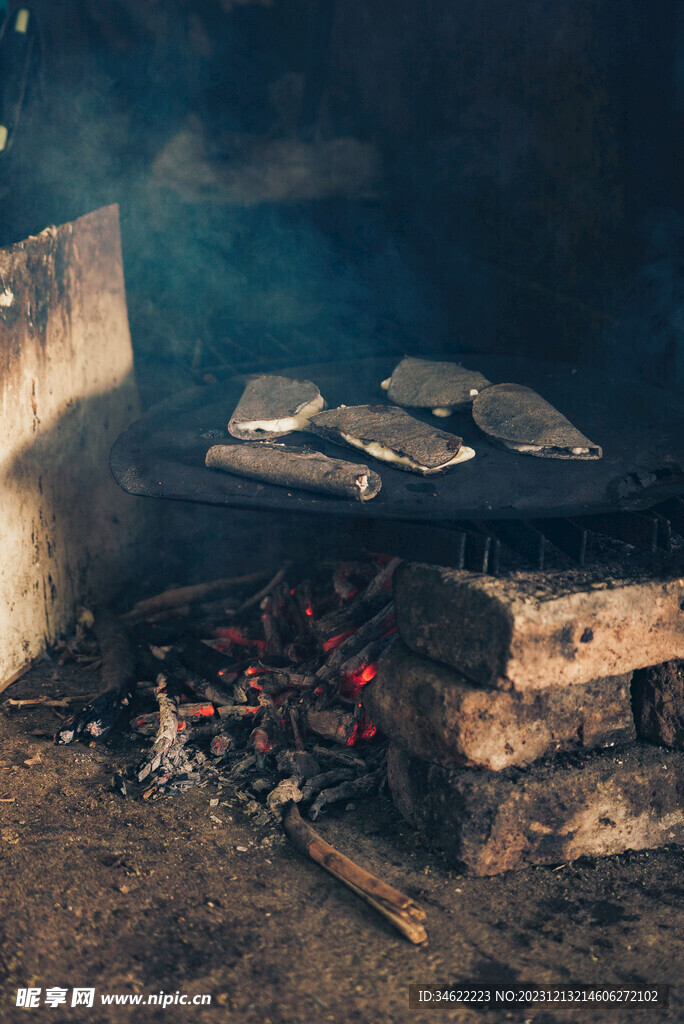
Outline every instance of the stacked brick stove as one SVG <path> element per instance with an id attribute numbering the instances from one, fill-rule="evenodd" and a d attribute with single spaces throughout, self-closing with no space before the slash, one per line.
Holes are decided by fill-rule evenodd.
<path id="1" fill-rule="evenodd" d="M 363 696 L 369 715 L 392 741 L 388 757 L 390 787 L 395 803 L 406 819 L 426 833 L 454 865 L 470 874 L 489 875 L 530 865 L 563 863 L 584 855 L 605 855 L 684 842 L 684 668 L 684 655 L 684 580 L 678 571 L 645 572 L 620 579 L 585 569 L 553 574 L 515 573 L 500 579 L 435 566 L 404 564 L 394 577 L 398 636 Z"/>

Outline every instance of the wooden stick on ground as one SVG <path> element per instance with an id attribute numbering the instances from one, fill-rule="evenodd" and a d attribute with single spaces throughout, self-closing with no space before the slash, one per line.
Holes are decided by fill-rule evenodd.
<path id="1" fill-rule="evenodd" d="M 408 897 L 369 873 L 324 841 L 302 818 L 295 803 L 291 801 L 285 808 L 282 821 L 285 833 L 297 849 L 311 858 L 367 902 L 395 926 L 408 939 L 417 945 L 427 942 L 427 934 L 423 922 L 426 918 L 424 911 Z"/>

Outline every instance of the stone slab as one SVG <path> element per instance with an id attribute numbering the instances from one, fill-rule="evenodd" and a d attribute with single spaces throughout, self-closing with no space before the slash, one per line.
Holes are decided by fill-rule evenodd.
<path id="1" fill-rule="evenodd" d="M 108 600 L 130 572 L 139 551 L 139 539 L 149 515 L 142 503 L 122 492 L 111 477 L 108 452 L 115 438 L 139 413 L 126 304 L 117 206 L 108 207 L 0 251 L 0 432 L 3 442 L 0 458 L 0 546 L 3 552 L 0 573 L 0 690 L 33 659 L 73 625 L 77 604 Z"/>
<path id="2" fill-rule="evenodd" d="M 635 674 L 633 692 L 635 718 L 639 735 L 645 739 L 680 749 L 684 749 L 684 660 L 675 660 L 646 669 Z"/>
<path id="3" fill-rule="evenodd" d="M 456 763 L 498 771 L 512 765 L 525 765 L 554 752 L 626 743 L 636 738 L 630 691 L 631 673 L 570 687 L 554 687 L 520 693 L 475 688 L 456 671 L 413 653 L 397 638 L 379 664 L 376 678 L 363 689 L 361 698 L 370 719 L 395 742 L 414 755 L 444 765 Z"/>
<path id="4" fill-rule="evenodd" d="M 419 760 L 393 744 L 388 750 L 388 779 L 395 805 L 407 820 L 427 834 L 430 842 L 443 850 L 449 862 L 470 875 L 492 875 L 533 865 L 564 863 L 582 856 L 602 856 L 684 842 L 684 752 L 665 750 L 646 744 L 635 743 L 624 747 L 551 758 L 524 769 L 510 769 L 498 773 L 466 768 L 446 768 Z"/>
<path id="5" fill-rule="evenodd" d="M 684 656 L 684 579 L 681 566 L 658 579 L 645 575 L 615 582 L 596 571 L 574 570 L 563 573 L 516 573 L 504 578 L 493 578 L 463 571 L 418 564 L 403 564 L 394 576 L 397 628 L 404 642 L 414 650 L 456 668 L 474 682 L 491 688 L 524 690 L 589 682 L 593 679 L 627 672 Z"/>

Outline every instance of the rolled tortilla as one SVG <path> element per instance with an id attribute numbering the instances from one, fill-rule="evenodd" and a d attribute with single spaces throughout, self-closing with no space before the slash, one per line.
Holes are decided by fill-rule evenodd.
<path id="1" fill-rule="evenodd" d="M 228 424 L 228 430 L 236 438 L 248 440 L 267 440 L 279 437 L 294 431 L 307 429 L 310 416 L 325 408 L 325 402 L 317 386 L 312 381 L 295 379 L 274 375 L 260 375 L 249 380 Z"/>
<path id="2" fill-rule="evenodd" d="M 223 470 L 240 476 L 288 487 L 293 487 L 360 501 L 370 500 L 378 494 L 382 485 L 381 477 L 366 466 L 330 458 L 318 452 L 299 448 L 289 448 L 264 442 L 257 442 L 238 445 L 215 445 L 208 450 L 205 460 L 206 467 Z"/>
<path id="3" fill-rule="evenodd" d="M 311 430 L 330 441 L 354 447 L 396 468 L 425 475 L 441 472 L 473 457 L 476 452 L 464 446 L 461 438 L 423 423 L 396 406 L 366 406 L 342 407 L 317 414 L 311 420 Z"/>
<path id="4" fill-rule="evenodd" d="M 602 458 L 602 449 L 587 438 L 558 410 L 533 390 L 519 384 L 505 383 L 489 387 L 474 399 L 472 412 L 475 423 L 490 440 L 499 446 L 515 452 L 542 458 L 583 460 L 596 460 Z"/>
<path id="5" fill-rule="evenodd" d="M 469 409 L 475 397 L 492 384 L 480 372 L 468 370 L 454 362 L 438 362 L 406 356 L 395 368 L 388 382 L 383 382 L 390 400 L 401 406 L 432 409 L 435 415 L 447 415 L 456 410 Z"/>

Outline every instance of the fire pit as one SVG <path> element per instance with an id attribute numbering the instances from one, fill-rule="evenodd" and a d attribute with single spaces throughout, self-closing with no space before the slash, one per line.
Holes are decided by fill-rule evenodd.
<path id="1" fill-rule="evenodd" d="M 464 415 L 455 427 L 478 456 L 451 474 L 427 482 L 382 465 L 382 493 L 364 505 L 213 472 L 203 467 L 206 449 L 226 436 L 225 426 L 245 381 L 234 378 L 166 401 L 124 433 L 112 449 L 111 464 L 119 483 L 132 493 L 229 506 L 352 516 L 365 556 L 352 563 L 287 564 L 252 596 L 215 605 L 204 590 L 138 606 L 126 617 L 152 682 L 142 689 L 155 709 L 136 708 L 130 726 L 154 740 L 135 776 L 144 796 L 199 783 L 211 772 L 227 779 L 258 769 L 271 811 L 300 802 L 313 821 L 331 804 L 374 794 L 386 778 L 384 735 L 389 738 L 389 783 L 396 805 L 460 868 L 478 874 L 684 840 L 684 814 L 679 787 L 684 755 L 670 752 L 666 766 L 659 751 L 637 739 L 631 701 L 632 672 L 684 655 L 682 558 L 684 529 L 681 408 L 656 393 L 525 361 L 479 360 L 477 365 L 493 379 L 522 379 L 545 392 L 601 443 L 606 457 L 591 464 L 518 458 L 489 446 Z M 314 379 L 331 403 L 372 401 L 391 364 L 368 359 L 360 363 L 292 369 L 288 374 Z M 130 678 L 64 726 L 60 739 L 105 733 L 133 698 Z M 169 604 L 205 602 L 190 632 L 169 633 L 163 621 Z M 316 437 L 316 450 L 335 456 L 339 450 Z M 647 806 L 652 788 L 661 792 L 657 807 Z M 302 444 L 292 434 L 284 444 Z"/>

